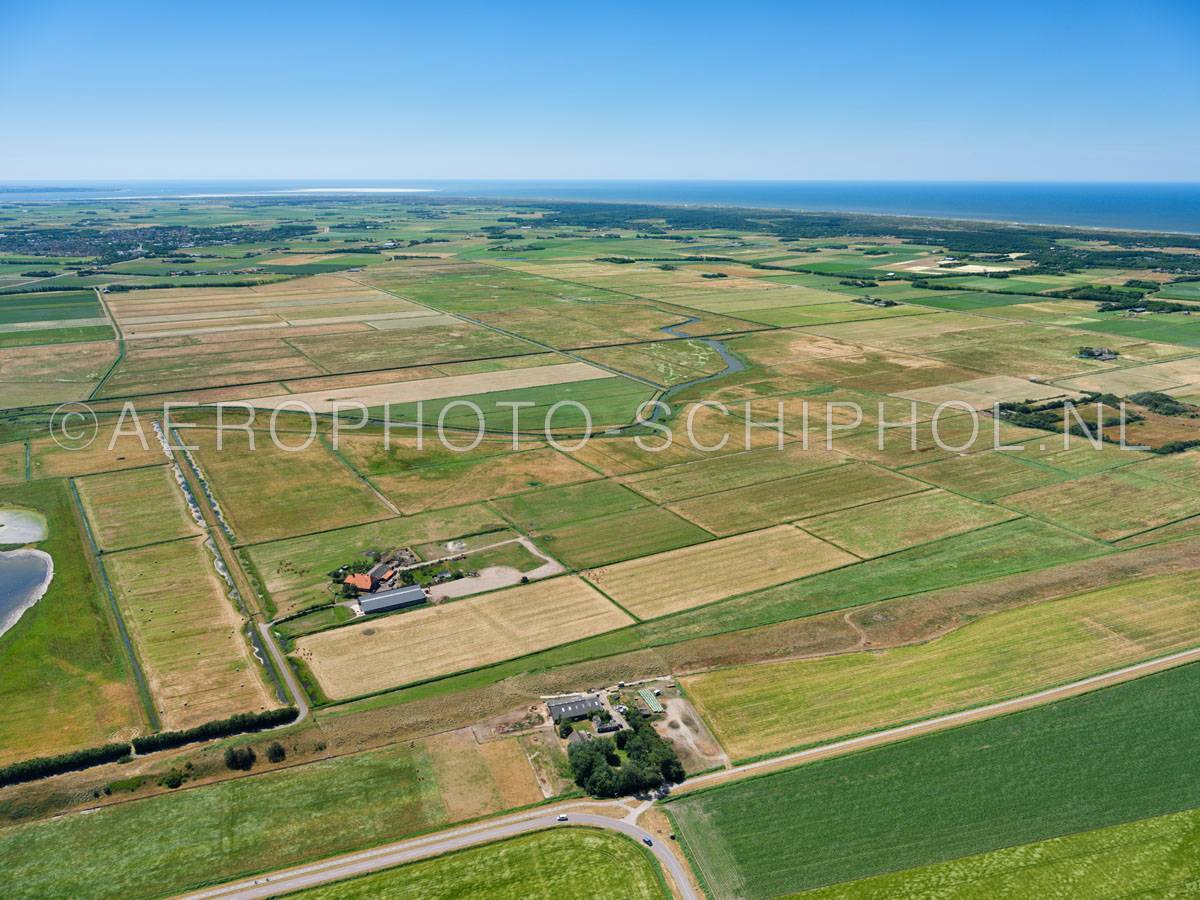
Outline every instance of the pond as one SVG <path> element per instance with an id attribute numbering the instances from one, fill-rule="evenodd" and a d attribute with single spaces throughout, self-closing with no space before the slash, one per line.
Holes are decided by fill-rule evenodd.
<path id="1" fill-rule="evenodd" d="M 0 636 L 16 623 L 24 612 L 30 608 L 43 596 L 53 577 L 53 563 L 51 557 L 43 551 L 30 549 L 0 552 Z"/>
<path id="2" fill-rule="evenodd" d="M 0 544 L 20 545 L 44 540 L 47 535 L 47 525 L 45 517 L 38 513 L 26 510 L 6 508 L 0 508 Z"/>

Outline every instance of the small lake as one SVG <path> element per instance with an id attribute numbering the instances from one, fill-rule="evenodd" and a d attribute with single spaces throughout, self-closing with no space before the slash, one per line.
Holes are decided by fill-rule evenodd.
<path id="1" fill-rule="evenodd" d="M 38 513 L 25 510 L 0 508 L 0 544 L 25 544 L 44 540 L 47 535 L 47 525 L 45 517 Z"/>
<path id="2" fill-rule="evenodd" d="M 48 554 L 37 550 L 19 550 L 0 553 L 0 636 L 12 627 L 26 610 L 32 607 L 48 588 L 53 572 L 52 560 Z"/>

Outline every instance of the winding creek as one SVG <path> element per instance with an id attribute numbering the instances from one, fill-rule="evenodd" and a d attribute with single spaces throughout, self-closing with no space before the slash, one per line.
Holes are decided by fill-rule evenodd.
<path id="1" fill-rule="evenodd" d="M 23 548 L 0 553 L 0 636 L 10 629 L 46 592 L 52 580 L 54 570 L 52 557 L 41 549 Z M 0 509 L 0 545 L 22 545 L 44 540 L 47 535 L 46 520 L 38 514 L 24 510 Z"/>

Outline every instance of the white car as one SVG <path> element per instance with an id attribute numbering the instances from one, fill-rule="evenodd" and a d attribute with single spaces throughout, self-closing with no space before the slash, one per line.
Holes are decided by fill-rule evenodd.
<path id="1" fill-rule="evenodd" d="M 557 822 L 564 822 L 568 821 L 568 817 L 564 813 L 557 816 Z"/>

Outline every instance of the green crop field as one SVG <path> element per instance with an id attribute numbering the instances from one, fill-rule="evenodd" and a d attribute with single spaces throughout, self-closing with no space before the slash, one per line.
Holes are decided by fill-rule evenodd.
<path id="1" fill-rule="evenodd" d="M 535 538 L 553 555 L 573 568 L 584 568 L 602 565 L 686 546 L 713 539 L 709 532 L 663 508 L 649 507 L 580 521 L 536 533 Z"/>
<path id="2" fill-rule="evenodd" d="M 382 896 L 420 900 L 482 895 L 499 900 L 554 900 L 566 896 L 599 900 L 611 897 L 618 884 L 620 896 L 629 900 L 664 900 L 670 895 L 663 885 L 657 862 L 629 838 L 589 828 L 571 828 L 537 833 L 447 855 L 297 894 L 307 900 L 344 900 Z"/>
<path id="3" fill-rule="evenodd" d="M 1200 877 L 1195 866 L 1200 825 L 1200 810 L 1194 809 L 976 855 L 805 892 L 805 899 L 883 900 L 887 898 L 936 896 L 956 900 L 974 897 L 1043 897 L 1192 896 L 1200 889 Z"/>
<path id="4" fill-rule="evenodd" d="M 200 528 L 191 517 L 183 494 L 171 470 L 164 465 L 84 477 L 75 482 L 98 545 L 104 551 L 119 550 L 199 534 Z"/>
<path id="5" fill-rule="evenodd" d="M 710 889 L 719 896 L 769 897 L 934 863 L 1200 806 L 1200 784 L 1195 780 L 1191 749 L 1200 735 L 1200 710 L 1192 700 L 1200 686 L 1200 667 L 1192 665 L 1039 708 L 686 796 L 669 805 L 692 859 L 697 861 Z"/>
<path id="6" fill-rule="evenodd" d="M 630 510 L 649 505 L 644 498 L 615 482 L 606 480 L 548 489 L 498 500 L 492 503 L 497 510 L 519 527 L 528 532 L 552 529 L 578 521 Z"/>
<path id="7" fill-rule="evenodd" d="M 1198 642 L 1192 625 L 1200 614 L 1200 589 L 1192 573 L 1148 579 L 1004 612 L 973 621 L 927 643 L 872 652 L 859 652 L 808 660 L 722 669 L 683 679 L 689 695 L 731 755 L 744 759 L 801 745 L 813 744 L 1016 696 L 1192 646 Z"/>

